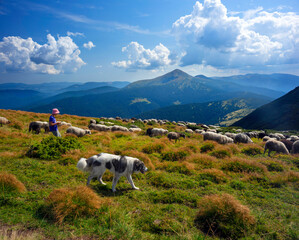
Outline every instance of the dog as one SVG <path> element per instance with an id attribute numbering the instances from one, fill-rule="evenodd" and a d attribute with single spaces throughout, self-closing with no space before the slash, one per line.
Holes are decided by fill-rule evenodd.
<path id="1" fill-rule="evenodd" d="M 82 158 L 78 161 L 77 166 L 78 169 L 84 172 L 91 172 L 87 180 L 87 186 L 89 185 L 91 180 L 96 177 L 101 184 L 105 185 L 107 184 L 103 182 L 102 177 L 107 168 L 109 170 L 114 174 L 112 187 L 112 191 L 115 192 L 116 185 L 118 181 L 121 176 L 125 176 L 131 185 L 133 189 L 140 189 L 135 186 L 131 175 L 135 172 L 140 172 L 144 174 L 148 169 L 147 169 L 142 161 L 137 158 L 126 156 L 115 155 L 107 153 L 101 153 L 91 157 L 87 159 L 86 158 Z"/>

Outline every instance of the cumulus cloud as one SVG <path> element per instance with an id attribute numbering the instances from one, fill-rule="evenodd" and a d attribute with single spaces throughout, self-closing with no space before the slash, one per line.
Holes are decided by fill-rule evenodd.
<path id="1" fill-rule="evenodd" d="M 94 47 L 96 46 L 90 41 L 88 43 L 84 43 L 83 46 L 85 48 L 89 49 L 89 50 L 93 48 Z"/>
<path id="2" fill-rule="evenodd" d="M 79 57 L 80 51 L 78 47 L 69 36 L 60 37 L 56 40 L 50 33 L 47 36 L 48 43 L 41 45 L 33 41 L 32 38 L 23 39 L 23 38 L 14 36 L 4 37 L 0 44 L 0 65 L 7 71 L 16 71 L 33 72 L 51 74 L 58 74 L 66 72 L 74 72 L 86 63 Z"/>
<path id="3" fill-rule="evenodd" d="M 67 31 L 67 35 L 70 36 L 74 36 L 74 37 L 78 36 L 85 37 L 85 35 L 83 33 L 77 32 L 74 33 L 74 32 Z"/>
<path id="4" fill-rule="evenodd" d="M 173 54 L 171 54 L 169 49 L 162 44 L 161 43 L 153 48 L 152 50 L 148 49 L 145 49 L 143 45 L 142 45 L 137 42 L 132 42 L 127 46 L 122 48 L 122 52 L 127 53 L 128 57 L 127 61 L 112 62 L 112 66 L 113 65 L 120 68 L 125 68 L 129 70 L 147 69 L 150 70 L 156 69 L 173 64 L 176 62 L 177 57 Z"/>
<path id="5" fill-rule="evenodd" d="M 222 4 L 220 0 L 204 0 L 204 3 L 196 2 L 190 15 L 183 16 L 173 23 L 172 32 L 176 37 L 185 54 L 181 60 L 181 65 L 185 65 L 200 64 L 226 68 L 245 67 L 256 66 L 262 64 L 267 65 L 299 63 L 299 16 L 294 13 L 270 12 L 265 11 L 260 7 L 256 9 L 245 12 L 242 16 L 228 14 L 226 7 Z"/>

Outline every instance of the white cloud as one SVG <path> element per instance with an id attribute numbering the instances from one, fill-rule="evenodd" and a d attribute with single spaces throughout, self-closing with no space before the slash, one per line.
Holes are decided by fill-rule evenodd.
<path id="1" fill-rule="evenodd" d="M 174 64 L 176 60 L 176 56 L 170 53 L 169 49 L 162 44 L 155 46 L 153 50 L 146 49 L 140 44 L 136 42 L 132 42 L 127 46 L 122 48 L 122 52 L 128 53 L 128 60 L 124 61 L 112 62 L 112 66 L 113 65 L 120 68 L 125 68 L 129 70 L 147 69 L 150 70 L 156 69 L 173 64 Z"/>
<path id="2" fill-rule="evenodd" d="M 31 72 L 51 74 L 57 74 L 67 72 L 75 72 L 86 63 L 79 57 L 80 51 L 78 47 L 70 37 L 58 37 L 57 42 L 51 34 L 47 34 L 48 43 L 41 45 L 33 41 L 32 38 L 23 39 L 23 38 L 14 36 L 4 37 L 0 44 L 0 65 L 7 71 L 16 71 Z"/>
<path id="3" fill-rule="evenodd" d="M 88 43 L 84 43 L 83 46 L 85 48 L 89 49 L 89 50 L 93 48 L 94 47 L 96 46 L 90 41 Z"/>
<path id="4" fill-rule="evenodd" d="M 204 3 L 196 2 L 190 15 L 183 16 L 173 23 L 172 32 L 176 37 L 185 54 L 181 60 L 181 65 L 203 64 L 221 68 L 252 67 L 260 65 L 267 65 L 299 63 L 299 16 L 294 13 L 268 12 L 264 11 L 261 7 L 243 13 L 243 17 L 227 13 L 226 7 L 222 4 L 220 0 L 204 0 Z"/>
<path id="5" fill-rule="evenodd" d="M 73 32 L 67 31 L 67 35 L 70 36 L 75 36 L 73 37 L 79 36 L 84 37 L 86 36 L 82 33 L 76 32 L 75 33 Z"/>

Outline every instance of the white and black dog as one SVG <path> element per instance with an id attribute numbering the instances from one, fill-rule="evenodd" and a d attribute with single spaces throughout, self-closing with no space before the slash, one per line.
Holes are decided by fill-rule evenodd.
<path id="1" fill-rule="evenodd" d="M 77 166 L 78 169 L 85 172 L 91 172 L 87 180 L 87 186 L 93 178 L 97 177 L 98 181 L 102 184 L 107 185 L 102 181 L 102 177 L 106 169 L 110 170 L 114 175 L 112 187 L 112 191 L 115 192 L 116 190 L 115 188 L 118 181 L 121 176 L 125 176 L 131 185 L 133 189 L 139 189 L 134 184 L 131 175 L 135 172 L 140 172 L 144 174 L 147 170 L 143 162 L 137 158 L 130 157 L 126 156 L 115 155 L 106 153 L 101 153 L 91 157 L 87 159 L 86 158 L 82 158 L 78 161 Z"/>

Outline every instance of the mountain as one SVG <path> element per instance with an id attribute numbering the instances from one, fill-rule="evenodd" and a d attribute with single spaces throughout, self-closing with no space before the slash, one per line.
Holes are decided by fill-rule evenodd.
<path id="1" fill-rule="evenodd" d="M 11 89 L 18 90 L 32 90 L 40 92 L 45 93 L 52 95 L 57 93 L 58 92 L 62 89 L 72 85 L 76 83 L 72 82 L 51 82 L 49 83 L 34 84 L 14 83 L 6 83 L 0 84 L 0 90 L 4 90 L 8 89 L 13 90 Z"/>
<path id="2" fill-rule="evenodd" d="M 182 105 L 172 106 L 161 108 L 147 112 L 142 113 L 136 116 L 138 118 L 147 119 L 149 118 L 166 119 L 173 121 L 178 121 L 180 120 L 193 122 L 209 124 L 229 125 L 238 120 L 242 117 L 248 114 L 258 107 L 266 103 L 270 102 L 270 98 L 249 94 L 245 94 L 243 98 L 236 98 L 228 100 L 211 102 L 201 103 L 195 103 Z"/>
<path id="3" fill-rule="evenodd" d="M 4 90 L 0 90 L 0 109 L 12 109 L 17 110 L 21 108 L 26 105 L 33 104 L 31 103 L 37 102 L 44 98 L 48 97 L 48 95 L 37 91 L 29 90 L 23 90 L 8 89 Z"/>
<path id="4" fill-rule="evenodd" d="M 100 87 L 109 86 L 109 87 L 122 88 L 130 84 L 130 82 L 122 81 L 116 81 L 112 82 L 87 82 L 83 84 L 75 84 L 62 89 L 60 90 L 64 92 L 71 91 L 79 91 L 93 89 Z"/>
<path id="5" fill-rule="evenodd" d="M 258 108 L 254 111 L 245 117 L 238 121 L 233 124 L 233 126 L 239 126 L 248 129 L 265 129 L 288 130 L 299 130 L 299 87 L 297 87 L 285 95 L 269 103 Z"/>
<path id="6" fill-rule="evenodd" d="M 264 75 L 266 74 L 253 74 L 239 75 L 227 77 L 214 77 L 213 79 L 227 82 L 231 82 L 236 83 L 240 85 L 247 86 L 258 87 L 270 89 L 278 91 L 282 91 L 286 93 L 298 86 L 299 86 L 299 76 L 287 74 L 281 74 L 275 73 L 277 74 Z"/>
<path id="7" fill-rule="evenodd" d="M 233 83 L 226 83 L 222 81 L 213 80 L 206 77 L 193 77 L 180 70 L 176 70 L 156 78 L 147 80 L 142 80 L 134 82 L 123 88 L 117 91 L 107 93 L 88 95 L 81 97 L 75 97 L 62 99 L 46 105 L 31 108 L 25 110 L 40 112 L 49 112 L 49 109 L 56 107 L 62 109 L 64 113 L 88 116 L 110 116 L 131 117 L 145 112 L 163 107 L 174 105 L 217 101 L 221 101 L 236 98 L 246 98 L 250 95 L 257 95 L 253 92 L 244 91 L 244 86 Z M 270 90 L 274 96 L 281 96 L 280 92 Z"/>
<path id="8" fill-rule="evenodd" d="M 115 87 L 105 86 L 104 87 L 100 87 L 83 91 L 74 91 L 64 92 L 60 94 L 46 98 L 25 107 L 22 109 L 25 110 L 30 109 L 36 107 L 54 102 L 60 100 L 68 98 L 77 97 L 82 97 L 88 95 L 99 94 L 116 91 L 119 90 L 119 89 Z"/>

